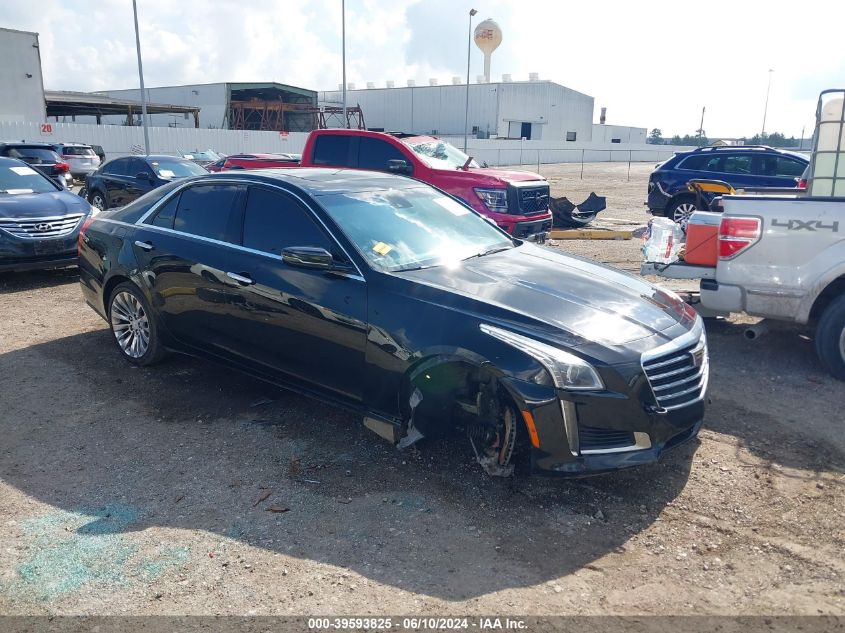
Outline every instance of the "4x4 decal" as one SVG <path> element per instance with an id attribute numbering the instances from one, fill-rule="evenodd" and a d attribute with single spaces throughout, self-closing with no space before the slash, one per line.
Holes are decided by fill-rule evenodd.
<path id="1" fill-rule="evenodd" d="M 772 227 L 783 227 L 790 231 L 795 231 L 804 230 L 808 231 L 827 230 L 834 232 L 839 232 L 839 222 L 836 221 L 826 224 L 819 220 L 812 220 L 806 221 L 794 219 L 786 221 L 781 221 L 777 219 L 772 219 Z"/>

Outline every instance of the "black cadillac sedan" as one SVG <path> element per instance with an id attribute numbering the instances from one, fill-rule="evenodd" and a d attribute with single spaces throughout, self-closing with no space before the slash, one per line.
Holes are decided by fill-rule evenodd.
<path id="1" fill-rule="evenodd" d="M 85 222 L 80 240 L 81 286 L 86 300 L 110 325 L 118 350 L 131 364 L 150 365 L 172 350 L 204 357 L 288 388 L 342 405 L 358 413 L 364 425 L 401 448 L 424 438 L 449 435 L 464 439 L 488 474 L 508 475 L 519 461 L 538 471 L 570 475 L 589 474 L 655 461 L 664 450 L 696 436 L 702 420 L 708 376 L 707 346 L 701 318 L 675 295 L 622 272 L 510 237 L 448 194 L 409 178 L 355 170 L 299 169 L 214 174 L 168 184 L 117 210 L 107 211 Z"/>

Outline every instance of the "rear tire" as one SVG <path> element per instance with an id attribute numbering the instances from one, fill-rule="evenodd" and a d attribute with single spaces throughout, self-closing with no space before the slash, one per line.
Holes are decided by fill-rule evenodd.
<path id="1" fill-rule="evenodd" d="M 816 329 L 815 342 L 817 354 L 823 365 L 829 373 L 839 380 L 845 381 L 845 295 L 842 295 L 829 304 L 824 311 Z"/>
<path id="2" fill-rule="evenodd" d="M 697 210 L 695 199 L 690 196 L 680 196 L 671 202 L 665 211 L 665 216 L 672 219 L 686 232 L 687 223 L 693 212 Z"/>
<path id="3" fill-rule="evenodd" d="M 160 361 L 167 353 L 161 341 L 158 325 L 146 299 L 136 285 L 130 282 L 125 282 L 117 285 L 110 296 L 108 306 L 108 320 L 115 342 L 123 357 L 130 363 L 140 366 L 148 366 Z"/>

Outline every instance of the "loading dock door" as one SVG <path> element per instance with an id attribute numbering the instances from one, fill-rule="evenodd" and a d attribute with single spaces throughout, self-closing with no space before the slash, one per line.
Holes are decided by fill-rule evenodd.
<path id="1" fill-rule="evenodd" d="M 511 121 L 509 124 L 508 135 L 509 138 L 520 138 L 531 139 L 532 125 L 530 122 Z"/>

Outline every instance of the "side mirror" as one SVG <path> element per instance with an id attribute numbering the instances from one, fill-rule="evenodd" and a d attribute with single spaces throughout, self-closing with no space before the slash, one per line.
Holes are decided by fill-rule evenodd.
<path id="1" fill-rule="evenodd" d="M 301 246 L 303 247 L 289 247 L 282 250 L 282 258 L 285 263 L 289 265 L 304 268 L 328 270 L 332 268 L 334 263 L 332 255 L 328 251 L 323 248 Z"/>
<path id="2" fill-rule="evenodd" d="M 145 180 L 150 182 L 154 182 L 154 177 L 152 173 L 145 171 L 143 171 L 136 174 L 136 179 L 141 180 Z"/>
<path id="3" fill-rule="evenodd" d="M 387 168 L 389 172 L 398 174 L 407 175 L 411 175 L 413 171 L 412 167 L 405 160 L 399 159 L 392 159 L 387 161 Z"/>

